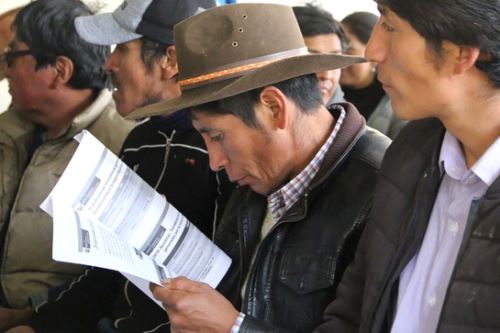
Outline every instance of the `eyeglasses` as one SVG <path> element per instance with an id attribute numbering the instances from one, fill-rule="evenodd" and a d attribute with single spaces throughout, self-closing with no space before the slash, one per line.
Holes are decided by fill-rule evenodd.
<path id="1" fill-rule="evenodd" d="M 34 51 L 30 50 L 19 50 L 15 51 L 11 50 L 8 50 L 3 53 L 3 57 L 7 66 L 7 67 L 11 67 L 17 58 L 28 55 L 32 55 Z"/>

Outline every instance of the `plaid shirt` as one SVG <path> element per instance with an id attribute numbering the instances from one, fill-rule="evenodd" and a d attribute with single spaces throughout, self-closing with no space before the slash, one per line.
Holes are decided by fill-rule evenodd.
<path id="1" fill-rule="evenodd" d="M 284 214 L 287 210 L 291 208 L 304 193 L 319 170 L 327 151 L 328 151 L 341 127 L 345 117 L 346 113 L 344 109 L 340 108 L 340 115 L 331 134 L 312 160 L 300 173 L 286 184 L 280 189 L 268 196 L 268 206 L 274 221 L 278 221 Z M 245 317 L 244 313 L 240 312 L 231 329 L 230 333 L 238 333 Z"/>
<path id="2" fill-rule="evenodd" d="M 324 159 L 326 153 L 332 144 L 337 134 L 340 129 L 345 117 L 345 110 L 341 109 L 341 113 L 330 136 L 316 154 L 309 164 L 295 177 L 286 184 L 280 189 L 268 196 L 268 206 L 271 212 L 274 221 L 278 221 L 284 214 L 287 210 L 291 208 L 304 193 L 317 173 Z"/>

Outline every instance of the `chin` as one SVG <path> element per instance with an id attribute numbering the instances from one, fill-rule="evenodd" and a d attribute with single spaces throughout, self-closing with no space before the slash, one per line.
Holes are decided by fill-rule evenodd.
<path id="1" fill-rule="evenodd" d="M 330 101 L 333 96 L 333 94 L 331 95 L 323 95 L 323 104 L 326 105 L 327 105 L 329 101 Z"/>
<path id="2" fill-rule="evenodd" d="M 251 185 L 249 184 L 244 186 L 249 186 L 252 190 L 253 191 L 259 194 L 267 196 L 268 195 L 272 193 L 271 189 L 267 188 L 263 186 L 259 186 L 258 184 L 253 184 Z"/>
<path id="3" fill-rule="evenodd" d="M 116 103 L 116 108 L 118 113 L 123 117 L 124 117 L 131 113 L 134 109 L 134 108 L 129 107 L 125 105 L 119 104 L 121 103 Z"/>
<path id="4" fill-rule="evenodd" d="M 422 114 L 413 108 L 409 107 L 405 105 L 399 105 L 399 103 L 396 103 L 392 102 L 391 104 L 395 115 L 402 120 L 415 120 L 423 118 L 426 116 Z"/>

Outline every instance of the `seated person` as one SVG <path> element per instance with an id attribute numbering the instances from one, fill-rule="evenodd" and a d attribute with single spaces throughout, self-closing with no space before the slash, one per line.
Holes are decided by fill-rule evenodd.
<path id="1" fill-rule="evenodd" d="M 375 63 L 371 62 L 361 63 L 344 68 L 340 77 L 340 83 L 345 94 L 345 98 L 356 106 L 360 112 L 367 120 L 367 124 L 394 139 L 406 122 L 398 118 L 394 113 L 388 96 L 383 89 L 381 84 L 377 78 L 377 67 Z M 349 39 L 349 46 L 347 47 L 346 54 L 364 56 L 366 45 L 378 18 L 376 15 L 368 12 L 356 12 L 345 17 L 341 22 L 344 29 Z"/>
<path id="2" fill-rule="evenodd" d="M 305 6 L 292 7 L 296 17 L 306 45 L 310 53 L 322 53 L 341 54 L 347 46 L 348 39 L 339 22 L 328 12 L 318 7 L 309 4 Z M 324 104 L 327 105 L 346 101 L 344 94 L 339 84 L 339 80 L 341 73 L 341 69 L 330 69 L 316 73 L 318 78 L 321 92 Z"/>
<path id="3" fill-rule="evenodd" d="M 180 92 L 175 48 L 172 33 L 173 25 L 203 8 L 209 8 L 216 4 L 211 0 L 155 0 L 148 2 L 141 0 L 129 0 L 126 8 L 118 7 L 113 13 L 79 17 L 75 22 L 78 34 L 89 43 L 108 45 L 114 43 L 119 43 L 106 62 L 106 68 L 110 73 L 115 86 L 113 96 L 119 113 L 126 115 L 138 107 L 162 100 L 167 100 L 178 96 Z M 125 141 L 121 154 L 123 161 L 160 193 L 208 237 L 212 238 L 226 201 L 234 186 L 228 182 L 224 171 L 214 172 L 210 170 L 206 148 L 201 136 L 193 127 L 187 112 L 182 110 L 172 115 L 151 117 L 134 128 Z M 59 294 L 55 295 L 37 308 L 24 331 L 64 332 L 170 332 L 167 316 L 162 309 L 119 273 L 93 267 L 80 275 Z M 134 28 L 119 23 L 125 19 L 137 22 Z M 156 27 L 152 30 L 143 27 Z"/>
<path id="4" fill-rule="evenodd" d="M 74 17 L 91 14 L 90 10 L 78 0 L 41 0 L 30 3 L 19 12 L 13 23 L 13 38 L 5 55 L 7 68 L 5 73 L 8 80 L 13 105 L 10 110 L 0 115 L 0 243 L 2 250 L 2 260 L 0 264 L 0 317 L 4 319 L 0 323 L 1 330 L 18 323 L 30 315 L 32 307 L 45 300 L 49 289 L 65 284 L 84 270 L 82 266 L 52 261 L 52 219 L 38 207 L 57 182 L 77 147 L 73 136 L 82 130 L 87 129 L 116 154 L 134 123 L 125 120 L 116 112 L 109 87 L 109 79 L 103 64 L 110 51 L 109 47 L 96 46 L 86 42 L 78 36 L 74 27 Z"/>
<path id="5" fill-rule="evenodd" d="M 365 120 L 351 104 L 335 104 L 325 108 L 315 73 L 350 65 L 364 59 L 331 54 L 309 54 L 293 12 L 289 6 L 266 4 L 238 4 L 215 7 L 175 25 L 175 37 L 182 96 L 132 112 L 132 117 L 171 113 L 189 106 L 194 126 L 205 139 L 212 170 L 226 170 L 229 179 L 239 185 L 229 200 L 216 233 L 215 241 L 233 260 L 231 267 L 216 291 L 208 286 L 182 277 L 166 281 L 164 287 L 153 286 L 153 293 L 164 305 L 169 316 L 172 332 L 274 332 L 280 331 L 309 332 L 322 323 L 323 309 L 333 300 L 339 280 L 353 256 L 359 235 L 368 217 L 378 168 L 390 139 L 365 126 Z"/>

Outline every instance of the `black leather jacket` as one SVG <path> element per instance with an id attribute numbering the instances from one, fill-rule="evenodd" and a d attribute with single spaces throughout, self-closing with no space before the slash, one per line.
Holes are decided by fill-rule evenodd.
<path id="1" fill-rule="evenodd" d="M 347 114 L 342 127 L 305 195 L 283 216 L 264 239 L 257 249 L 261 227 L 267 208 L 266 198 L 246 188 L 240 188 L 233 192 L 217 231 L 216 243 L 233 258 L 233 265 L 218 289 L 247 315 L 239 332 L 276 332 L 281 331 L 310 332 L 321 323 L 323 310 L 334 297 L 336 286 L 347 265 L 352 259 L 359 236 L 371 207 L 372 194 L 378 169 L 389 140 L 380 133 L 365 126 L 364 120 L 351 104 L 344 104 Z M 243 303 L 240 296 L 241 286 L 250 270 Z M 257 251 L 254 263 L 250 268 L 253 252 Z"/>

